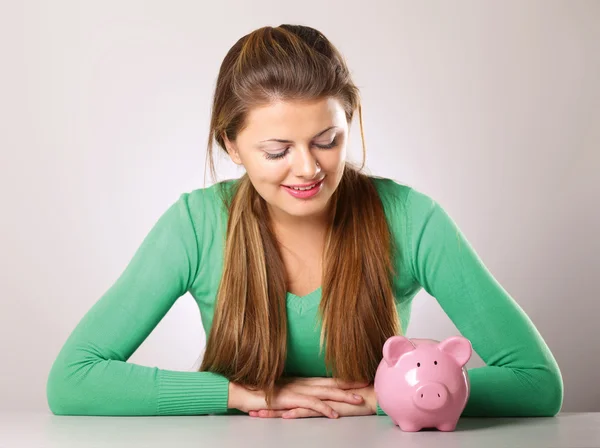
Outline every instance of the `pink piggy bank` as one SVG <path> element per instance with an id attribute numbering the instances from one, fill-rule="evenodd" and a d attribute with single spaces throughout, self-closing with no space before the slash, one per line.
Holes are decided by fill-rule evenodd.
<path id="1" fill-rule="evenodd" d="M 465 365 L 472 355 L 472 347 L 470 341 L 462 336 L 455 336 L 438 343 L 430 340 L 419 340 L 415 343 L 403 336 L 393 336 L 386 340 L 383 349 L 383 358 L 378 367 L 374 381 L 374 389 L 380 408 L 404 431 L 419 431 L 424 428 L 436 428 L 441 431 L 453 431 L 466 405 L 469 396 L 470 386 L 469 379 Z"/>

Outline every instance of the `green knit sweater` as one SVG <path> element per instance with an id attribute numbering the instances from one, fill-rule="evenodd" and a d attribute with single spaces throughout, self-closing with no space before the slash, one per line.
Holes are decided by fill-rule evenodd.
<path id="1" fill-rule="evenodd" d="M 47 380 L 47 399 L 51 412 L 61 415 L 189 415 L 242 413 L 228 408 L 228 378 L 210 372 L 174 371 L 126 362 L 180 297 L 188 291 L 197 302 L 206 336 L 210 333 L 215 307 L 215 300 L 222 272 L 227 213 L 220 200 L 216 184 L 183 194 L 157 221 L 120 276 L 85 315 L 74 329 L 55 359 Z M 403 330 L 408 327 L 413 297 L 423 288 L 436 300 L 463 336 L 471 341 L 474 349 L 487 365 L 468 370 L 472 390 L 463 416 L 553 416 L 561 409 L 563 397 L 563 384 L 559 367 L 545 342 L 526 314 L 490 273 L 453 220 L 435 200 L 419 191 L 390 179 L 371 177 L 381 198 L 392 235 L 399 249 L 395 255 L 396 277 L 392 285 Z M 287 375 L 313 377 L 326 376 L 324 356 L 319 354 L 319 326 L 315 327 L 321 292 L 320 288 L 302 298 L 287 292 L 288 348 L 285 369 Z M 236 179 L 221 182 L 230 188 Z M 379 407 L 378 415 L 386 415 Z"/>

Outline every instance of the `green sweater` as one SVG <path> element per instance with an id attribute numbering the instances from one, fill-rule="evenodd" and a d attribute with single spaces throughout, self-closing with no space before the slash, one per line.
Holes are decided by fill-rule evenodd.
<path id="1" fill-rule="evenodd" d="M 47 399 L 51 412 L 60 415 L 175 415 L 236 414 L 242 411 L 228 409 L 228 379 L 210 372 L 174 371 L 126 362 L 181 296 L 189 291 L 198 305 L 205 334 L 209 334 L 213 319 L 216 295 L 222 273 L 227 211 L 222 205 L 215 185 L 183 194 L 157 221 L 120 276 L 85 315 L 71 333 L 52 365 L 47 382 Z M 407 330 L 413 297 L 423 288 L 436 300 L 463 336 L 471 341 L 474 349 L 487 365 L 468 370 L 472 391 L 462 416 L 553 416 L 561 409 L 563 397 L 563 384 L 559 367 L 545 342 L 526 314 L 490 273 L 452 219 L 436 201 L 415 189 L 384 178 L 372 177 L 381 198 L 392 235 L 399 248 L 395 262 L 398 277 L 394 279 L 393 287 L 402 328 Z M 320 326 L 315 326 L 321 293 L 320 288 L 301 298 L 287 292 L 288 348 L 285 369 L 286 375 L 315 377 L 326 376 L 324 355 L 319 353 Z M 229 188 L 235 179 L 222 182 Z M 380 407 L 377 413 L 385 416 Z"/>

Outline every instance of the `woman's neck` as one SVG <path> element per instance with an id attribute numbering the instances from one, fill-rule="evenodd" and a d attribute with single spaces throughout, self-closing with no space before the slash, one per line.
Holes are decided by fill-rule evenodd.
<path id="1" fill-rule="evenodd" d="M 276 211 L 269 206 L 268 208 L 273 231 L 278 235 L 286 238 L 299 238 L 303 236 L 307 236 L 324 237 L 328 227 L 328 214 L 324 212 L 318 216 L 300 217 L 290 215 L 280 210 Z"/>

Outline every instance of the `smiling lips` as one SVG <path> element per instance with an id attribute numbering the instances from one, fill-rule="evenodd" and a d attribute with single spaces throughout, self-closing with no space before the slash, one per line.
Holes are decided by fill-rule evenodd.
<path id="1" fill-rule="evenodd" d="M 321 180 L 311 183 L 307 184 L 295 185 L 282 185 L 289 188 L 304 188 L 313 186 L 321 182 L 324 179 L 319 179 Z"/>
<path id="2" fill-rule="evenodd" d="M 314 183 L 303 189 L 297 189 L 282 185 L 285 190 L 294 197 L 300 199 L 308 199 L 316 196 L 322 189 L 323 183 L 323 179 L 315 183 Z"/>

